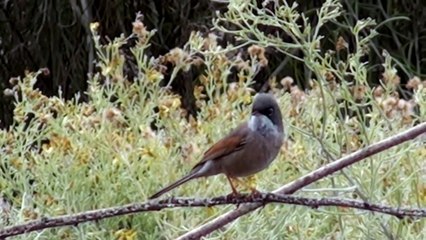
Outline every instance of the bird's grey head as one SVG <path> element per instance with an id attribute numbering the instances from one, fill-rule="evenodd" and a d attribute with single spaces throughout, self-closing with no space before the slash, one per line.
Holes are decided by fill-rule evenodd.
<path id="1" fill-rule="evenodd" d="M 267 117 L 277 128 L 280 133 L 283 133 L 283 128 L 282 115 L 280 109 L 276 100 L 274 96 L 270 94 L 264 93 L 260 93 L 255 96 L 254 101 L 252 108 L 252 115 L 257 115 L 259 114 Z"/>

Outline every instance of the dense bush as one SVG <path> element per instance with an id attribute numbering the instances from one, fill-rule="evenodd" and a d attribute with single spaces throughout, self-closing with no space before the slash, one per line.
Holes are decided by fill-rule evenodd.
<path id="1" fill-rule="evenodd" d="M 131 36 L 122 36 L 107 42 L 100 36 L 98 23 L 91 24 L 98 72 L 89 78 L 85 101 L 80 101 L 81 94 L 67 101 L 63 96 L 47 96 L 35 87 L 40 76 L 47 73 L 46 69 L 11 80 L 12 87 L 4 92 L 14 99 L 14 123 L 11 128 L 0 131 L 0 187 L 3 199 L 1 225 L 11 225 L 46 216 L 55 216 L 143 200 L 159 188 L 183 175 L 199 160 L 205 149 L 248 116 L 254 77 L 269 65 L 268 49 L 283 53 L 305 66 L 304 78 L 310 91 L 303 91 L 295 77 L 269 78 L 268 86 L 278 99 L 284 116 L 288 140 L 274 164 L 258 175 L 257 186 L 263 190 L 271 190 L 331 161 L 425 120 L 426 112 L 426 84 L 414 76 L 409 82 L 409 98 L 402 99 L 399 92 L 400 78 L 393 55 L 384 52 L 380 83 L 376 87 L 369 84 L 366 57 L 371 43 L 377 35 L 373 19 L 361 19 L 348 27 L 352 44 L 343 37 L 330 49 L 324 48 L 323 31 L 338 23 L 342 15 L 342 6 L 336 1 L 325 2 L 315 14 L 315 23 L 308 20 L 295 4 L 276 6 L 272 1 L 264 7 L 245 1 L 234 1 L 214 22 L 215 31 L 236 35 L 234 45 L 219 45 L 215 34 L 205 35 L 193 31 L 183 48 L 174 48 L 162 57 L 153 57 L 148 53 L 154 46 L 149 44 L 156 32 L 137 20 L 133 23 Z M 216 237 L 235 239 L 270 239 L 280 237 L 295 239 L 362 238 L 382 239 L 391 235 L 396 238 L 425 239 L 425 222 L 418 220 L 400 220 L 393 217 L 339 208 L 313 209 L 283 205 L 269 205 L 212 235 Z M 424 163 L 426 155 L 423 139 L 419 139 L 388 150 L 299 192 L 305 196 L 334 196 L 361 199 L 396 206 L 422 207 L 426 202 Z M 172 238 L 234 207 L 225 207 L 173 210 L 114 218 L 72 227 L 59 228 L 21 236 L 22 239 L 50 239 L 55 238 L 78 239 L 145 239 Z M 230 193 L 223 175 L 191 182 L 173 191 L 174 195 L 199 196 L 214 196 Z M 194 103 L 198 110 L 196 119 L 182 108 L 182 97 L 169 89 L 178 75 L 197 67 L 199 74 L 194 74 Z M 129 52 L 134 61 L 134 79 L 129 79 L 126 71 Z M 266 25 L 275 31 L 267 33 L 261 30 Z M 289 41 L 276 35 L 288 35 Z M 131 43 L 128 52 L 121 51 Z"/>
<path id="2" fill-rule="evenodd" d="M 136 12 L 140 11 L 144 16 L 143 22 L 151 29 L 157 30 L 151 41 L 153 47 L 149 49 L 148 55 L 157 57 L 165 54 L 175 47 L 182 47 L 188 39 L 191 31 L 199 30 L 205 34 L 209 32 L 215 11 L 225 12 L 227 8 L 226 1 L 216 1 L 204 0 L 196 1 L 186 0 L 168 1 L 146 0 L 124 1 L 115 0 L 105 1 L 62 1 L 52 3 L 48 1 L 22 1 L 5 1 L 0 8 L 0 91 L 12 86 L 7 82 L 11 77 L 22 76 L 26 70 L 33 71 L 47 67 L 51 74 L 41 76 L 35 86 L 48 96 L 56 95 L 60 88 L 63 97 L 70 99 L 78 92 L 81 96 L 81 100 L 86 100 L 84 93 L 87 89 L 87 74 L 95 72 L 94 64 L 95 50 L 91 37 L 89 23 L 97 21 L 100 25 L 99 30 L 101 35 L 112 37 L 122 34 L 129 35 L 132 30 L 131 22 L 134 18 Z M 386 49 L 395 59 L 395 66 L 398 70 L 402 85 L 399 91 L 406 98 L 410 97 L 403 85 L 414 76 L 424 79 L 425 62 L 422 57 L 425 52 L 426 46 L 421 44 L 425 37 L 426 18 L 423 17 L 426 2 L 405 0 L 401 1 L 374 1 L 370 0 L 354 1 L 341 0 L 342 10 L 340 16 L 324 26 L 319 32 L 323 37 L 321 48 L 332 50 L 342 35 L 351 50 L 356 46 L 356 40 L 352 35 L 350 28 L 360 19 L 372 18 L 378 23 L 373 27 L 378 33 L 369 43 L 370 52 L 364 56 L 364 63 L 368 58 L 367 82 L 377 84 L 383 71 L 381 65 L 384 61 L 381 50 Z M 293 59 L 273 48 L 268 48 L 265 53 L 269 64 L 254 77 L 254 88 L 258 91 L 272 74 L 280 79 L 288 75 L 292 76 L 295 82 L 304 89 L 309 87 L 310 70 L 301 62 Z M 194 115 L 196 110 L 192 93 L 196 78 L 192 72 L 180 73 L 172 85 L 173 90 L 181 95 L 183 107 Z M 12 99 L 0 95 L 0 127 L 4 128 L 12 124 L 12 114 L 13 108 Z M 307 16 L 313 24 L 317 21 L 316 12 L 322 5 L 324 1 L 298 1 L 297 10 Z M 233 39 L 232 35 L 219 33 L 219 44 L 225 44 Z M 269 26 L 258 26 L 266 33 L 274 33 L 276 28 Z M 270 6 L 274 1 L 257 1 L 257 8 L 265 4 Z M 303 58 L 303 53 L 294 48 L 292 54 Z M 280 33 L 279 37 L 291 41 L 290 35 Z M 132 75 L 136 70 L 130 67 L 126 69 L 127 75 Z M 165 80 L 165 84 L 171 73 L 165 72 Z M 360 35 L 364 36 L 368 33 L 364 29 Z M 293 1 L 287 1 L 291 6 Z M 123 47 L 124 52 L 129 47 Z"/>

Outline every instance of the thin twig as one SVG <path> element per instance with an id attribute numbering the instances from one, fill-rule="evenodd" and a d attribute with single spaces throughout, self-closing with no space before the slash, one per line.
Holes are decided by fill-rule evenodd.
<path id="1" fill-rule="evenodd" d="M 0 230 L 0 239 L 21 234 L 44 229 L 62 226 L 72 225 L 76 225 L 80 223 L 102 219 L 127 214 L 139 212 L 156 211 L 167 208 L 188 207 L 208 207 L 220 205 L 235 204 L 237 205 L 245 203 L 256 203 L 264 205 L 270 203 L 283 203 L 297 205 L 308 206 L 314 208 L 325 206 L 334 206 L 359 209 L 383 213 L 391 215 L 399 218 L 408 217 L 426 217 L 426 209 L 394 208 L 387 206 L 369 203 L 367 202 L 347 199 L 329 198 L 308 198 L 289 195 L 282 195 L 270 193 L 259 193 L 254 195 L 228 196 L 224 196 L 208 199 L 180 198 L 173 198 L 162 200 L 154 200 L 143 203 L 135 203 L 122 206 L 101 209 L 75 214 L 49 218 L 45 218 L 28 222 L 20 225 L 13 226 Z"/>
<path id="2" fill-rule="evenodd" d="M 413 139 L 422 134 L 426 133 L 426 121 L 420 124 L 396 135 L 388 138 L 352 153 L 307 174 L 289 183 L 274 191 L 274 193 L 283 194 L 291 194 L 302 188 L 331 174 L 366 158 L 407 141 Z M 260 203 L 254 203 L 250 204 L 246 204 L 237 209 L 224 214 L 203 225 L 200 226 L 190 231 L 178 238 L 179 239 L 198 239 L 220 228 L 238 218 L 262 206 Z"/>

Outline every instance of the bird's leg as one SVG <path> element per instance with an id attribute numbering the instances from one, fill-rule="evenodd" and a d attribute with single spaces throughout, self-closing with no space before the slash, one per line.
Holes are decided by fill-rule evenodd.
<path id="1" fill-rule="evenodd" d="M 236 189 L 233 182 L 232 183 L 232 179 L 227 175 L 226 176 L 229 182 L 232 189 L 232 193 L 229 195 L 234 196 L 238 196 L 240 195 L 238 191 Z"/>
<path id="2" fill-rule="evenodd" d="M 241 195 L 236 189 L 233 182 L 233 179 L 237 182 L 241 182 L 240 181 L 238 178 L 232 178 L 227 175 L 226 176 L 230 184 L 232 189 L 232 193 L 231 193 L 226 197 L 233 198 L 240 197 Z M 238 209 L 240 205 L 238 202 L 236 205 L 237 210 Z"/>

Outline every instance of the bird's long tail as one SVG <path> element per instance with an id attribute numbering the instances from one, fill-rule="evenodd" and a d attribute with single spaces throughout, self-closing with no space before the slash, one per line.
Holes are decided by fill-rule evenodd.
<path id="1" fill-rule="evenodd" d="M 198 177 L 198 175 L 195 171 L 194 173 L 191 173 L 185 176 L 179 180 L 162 189 L 150 197 L 148 198 L 150 199 L 154 199 L 159 197 L 165 193 L 187 182 L 188 181 Z"/>

